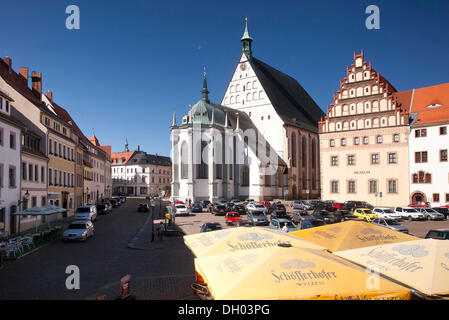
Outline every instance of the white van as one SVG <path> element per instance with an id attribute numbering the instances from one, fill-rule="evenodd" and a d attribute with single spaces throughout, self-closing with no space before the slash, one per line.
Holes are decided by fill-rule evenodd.
<path id="1" fill-rule="evenodd" d="M 89 205 L 85 206 L 78 207 L 75 213 L 75 219 L 80 220 L 85 220 L 96 221 L 97 217 L 97 210 L 95 205 Z"/>

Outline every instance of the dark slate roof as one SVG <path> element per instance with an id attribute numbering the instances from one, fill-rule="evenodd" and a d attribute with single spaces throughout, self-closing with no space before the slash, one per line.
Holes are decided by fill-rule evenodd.
<path id="1" fill-rule="evenodd" d="M 318 132 L 318 123 L 325 114 L 321 109 L 304 89 L 296 80 L 253 57 L 249 61 L 261 84 L 277 113 L 286 124 L 301 128 L 313 132 Z"/>
<path id="2" fill-rule="evenodd" d="M 161 156 L 157 155 L 152 155 L 142 151 L 135 151 L 131 158 L 128 160 L 127 165 L 140 164 L 148 164 L 164 166 L 170 166 L 172 165 L 170 157 Z"/>

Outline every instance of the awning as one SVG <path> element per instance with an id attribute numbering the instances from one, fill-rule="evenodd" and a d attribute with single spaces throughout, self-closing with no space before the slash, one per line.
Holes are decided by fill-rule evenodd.
<path id="1" fill-rule="evenodd" d="M 396 231 L 380 226 L 375 225 L 364 221 L 347 221 L 339 223 L 326 225 L 318 227 L 291 232 L 290 234 L 305 240 L 327 248 L 332 252 L 359 248 L 378 245 L 408 241 L 418 240 L 419 238 L 400 232 Z"/>
<path id="2" fill-rule="evenodd" d="M 189 235 L 184 237 L 184 241 L 196 257 L 202 257 L 242 251 L 245 252 L 250 252 L 258 249 L 262 249 L 272 247 L 276 247 L 280 244 L 286 243 L 298 248 L 308 248 L 320 250 L 326 250 L 326 248 L 290 235 L 284 232 L 258 227 L 238 227 L 233 228 Z"/>
<path id="3" fill-rule="evenodd" d="M 62 208 L 52 205 L 45 205 L 47 206 L 39 207 L 34 207 L 18 212 L 14 213 L 14 215 L 19 216 L 46 216 L 53 215 L 61 213 L 66 213 L 67 209 Z"/>

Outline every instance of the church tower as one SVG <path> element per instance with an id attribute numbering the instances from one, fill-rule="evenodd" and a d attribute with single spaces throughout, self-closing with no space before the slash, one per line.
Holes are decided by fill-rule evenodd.
<path id="1" fill-rule="evenodd" d="M 249 34 L 247 22 L 248 20 L 249 19 L 245 18 L 245 28 L 244 33 L 241 39 L 242 45 L 242 53 L 246 53 L 245 54 L 248 59 L 251 59 L 252 55 L 252 51 L 251 46 L 253 40 L 251 36 Z"/>

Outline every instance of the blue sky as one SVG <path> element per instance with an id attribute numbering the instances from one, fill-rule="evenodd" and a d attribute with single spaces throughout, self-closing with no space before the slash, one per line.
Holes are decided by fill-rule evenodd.
<path id="1" fill-rule="evenodd" d="M 220 102 L 241 53 L 241 38 L 244 26 L 244 18 L 248 17 L 254 56 L 298 80 L 322 109 L 326 109 L 345 74 L 346 66 L 353 62 L 353 52 L 364 50 L 366 59 L 400 91 L 449 82 L 449 1 L 366 1 L 362 0 L 332 1 L 317 0 L 313 1 L 166 1 L 140 0 L 114 1 L 16 0 L 2 3 L 0 57 L 11 56 L 15 71 L 21 65 L 43 73 L 43 91 L 51 90 L 57 103 L 67 109 L 86 135 L 90 137 L 94 130 L 101 143 L 112 146 L 113 153 L 122 151 L 126 137 L 132 150 L 139 145 L 146 152 L 170 155 L 170 127 L 174 110 L 179 119 L 201 96 L 203 66 L 207 68 L 210 99 L 216 103 Z M 380 8 L 380 30 L 367 30 L 365 8 L 373 3 Z M 67 5 L 77 5 L 80 10 L 80 30 L 68 30 L 65 26 Z"/>

